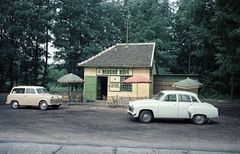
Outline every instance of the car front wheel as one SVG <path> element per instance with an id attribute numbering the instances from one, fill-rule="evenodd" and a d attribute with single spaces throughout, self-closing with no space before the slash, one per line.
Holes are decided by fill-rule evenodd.
<path id="1" fill-rule="evenodd" d="M 139 118 L 142 123 L 150 123 L 151 122 L 153 117 L 151 112 L 149 111 L 142 111 L 140 114 Z"/>
<path id="2" fill-rule="evenodd" d="M 13 109 L 18 109 L 20 106 L 18 102 L 19 101 L 12 101 L 11 105 Z"/>
<path id="3" fill-rule="evenodd" d="M 202 125 L 206 122 L 206 118 L 205 115 L 194 115 L 193 119 L 193 123 L 197 125 Z"/>
<path id="4" fill-rule="evenodd" d="M 41 101 L 39 105 L 40 109 L 43 110 L 47 110 L 48 109 L 48 105 L 46 101 Z"/>

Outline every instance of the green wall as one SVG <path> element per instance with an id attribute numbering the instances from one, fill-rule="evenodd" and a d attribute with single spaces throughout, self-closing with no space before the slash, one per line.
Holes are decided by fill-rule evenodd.
<path id="1" fill-rule="evenodd" d="M 198 74 L 169 74 L 165 75 L 154 75 L 154 94 L 157 94 L 159 91 L 164 90 L 185 90 L 183 89 L 179 89 L 172 86 L 173 83 L 187 78 L 188 77 L 195 80 L 198 80 Z M 197 93 L 198 91 L 198 89 L 193 89 L 189 90 L 189 91 Z"/>

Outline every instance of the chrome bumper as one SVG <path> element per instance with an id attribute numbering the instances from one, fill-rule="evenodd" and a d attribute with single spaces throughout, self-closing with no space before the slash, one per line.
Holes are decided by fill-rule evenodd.
<path id="1" fill-rule="evenodd" d="M 127 109 L 126 113 L 134 117 L 136 114 L 137 113 L 133 113 L 128 110 Z"/>

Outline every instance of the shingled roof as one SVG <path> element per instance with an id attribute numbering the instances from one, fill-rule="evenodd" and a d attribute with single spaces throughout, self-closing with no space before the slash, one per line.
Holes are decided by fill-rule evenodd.
<path id="1" fill-rule="evenodd" d="M 128 43 L 126 44 L 115 44 L 117 45 L 111 47 L 88 59 L 78 64 L 77 66 L 84 67 L 152 67 L 154 58 L 155 43 Z"/>

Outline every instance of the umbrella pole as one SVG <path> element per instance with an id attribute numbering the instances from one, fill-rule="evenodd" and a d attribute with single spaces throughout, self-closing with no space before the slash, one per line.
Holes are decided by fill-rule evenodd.
<path id="1" fill-rule="evenodd" d="M 72 104 L 72 90 L 70 86 L 70 100 Z"/>
<path id="2" fill-rule="evenodd" d="M 137 98 L 138 96 L 138 82 L 137 84 Z"/>
<path id="3" fill-rule="evenodd" d="M 70 99 L 70 103 L 72 103 L 71 100 L 72 100 L 71 89 L 71 85 L 72 84 L 68 83 L 68 90 L 71 92 L 69 93 Z"/>

